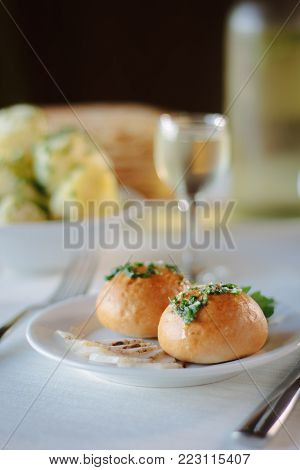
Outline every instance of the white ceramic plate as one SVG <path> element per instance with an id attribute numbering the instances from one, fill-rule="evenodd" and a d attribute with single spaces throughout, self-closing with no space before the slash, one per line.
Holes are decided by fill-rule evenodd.
<path id="1" fill-rule="evenodd" d="M 191 364 L 183 369 L 158 369 L 120 368 L 114 365 L 96 364 L 69 351 L 65 341 L 54 332 L 58 330 L 69 331 L 76 327 L 87 323 L 84 336 L 91 339 L 110 338 L 120 338 L 120 336 L 100 326 L 93 314 L 96 300 L 95 296 L 84 296 L 56 304 L 38 313 L 31 321 L 27 330 L 27 338 L 32 347 L 40 353 L 57 361 L 62 361 L 64 365 L 89 371 L 104 379 L 114 382 L 137 386 L 160 387 L 179 387 L 206 384 L 220 381 L 256 367 L 264 366 L 283 357 L 295 349 L 300 345 L 300 315 L 282 305 L 277 306 L 276 311 L 270 323 L 270 335 L 266 346 L 258 353 L 250 357 L 240 360 L 214 365 L 197 365 Z"/>

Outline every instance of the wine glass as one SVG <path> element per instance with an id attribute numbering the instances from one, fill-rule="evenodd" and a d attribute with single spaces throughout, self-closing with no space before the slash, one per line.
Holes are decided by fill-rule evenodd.
<path id="1" fill-rule="evenodd" d="M 196 208 L 196 200 L 203 198 L 204 192 L 219 176 L 227 170 L 229 161 L 229 140 L 227 119 L 223 115 L 219 114 L 173 113 L 160 115 L 154 145 L 154 157 L 156 170 L 160 179 L 167 184 L 171 191 L 175 193 L 178 204 L 179 210 L 188 212 L 189 225 L 189 236 L 194 238 L 197 229 L 196 220 L 197 213 Z M 187 277 L 191 279 L 196 278 L 199 271 L 194 262 L 195 254 L 189 243 L 187 249 L 182 252 L 183 269 Z"/>

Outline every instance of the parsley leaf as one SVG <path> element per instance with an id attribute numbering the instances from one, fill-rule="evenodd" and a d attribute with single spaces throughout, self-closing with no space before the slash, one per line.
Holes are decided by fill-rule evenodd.
<path id="1" fill-rule="evenodd" d="M 244 286 L 246 287 L 242 287 L 242 292 L 246 293 L 247 295 L 250 290 L 251 290 L 251 286 Z"/>
<path id="2" fill-rule="evenodd" d="M 256 301 L 261 308 L 265 316 L 268 318 L 273 315 L 275 306 L 275 302 L 274 298 L 267 297 L 263 295 L 262 295 L 260 291 L 256 291 L 249 295 Z"/>
<path id="3" fill-rule="evenodd" d="M 274 298 L 264 296 L 260 291 L 256 291 L 254 292 L 249 294 L 256 302 L 259 305 L 263 312 L 266 318 L 268 318 L 272 316 L 274 312 L 275 305 L 275 301 Z M 251 289 L 251 286 L 244 286 L 246 287 L 242 287 L 242 291 L 247 294 L 248 294 Z"/>

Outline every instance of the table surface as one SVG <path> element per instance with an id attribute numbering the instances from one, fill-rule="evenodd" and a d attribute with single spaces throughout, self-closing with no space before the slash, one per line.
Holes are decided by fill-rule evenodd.
<path id="1" fill-rule="evenodd" d="M 299 353 L 294 353 L 282 360 L 251 372 L 257 388 L 246 373 L 225 381 L 205 386 L 168 389 L 139 388 L 104 382 L 85 372 L 69 368 L 62 363 L 54 373 L 57 364 L 32 350 L 24 337 L 27 320 L 23 320 L 0 344 L 0 445 L 8 449 L 237 449 L 241 448 L 294 449 L 300 447 L 300 407 L 298 403 L 282 430 L 270 442 L 249 440 L 239 442 L 232 439 L 231 434 L 263 398 L 261 394 L 266 395 L 279 383 L 299 358 Z M 231 253 L 199 253 L 201 263 L 221 262 L 230 267 L 232 279 L 258 286 L 299 310 L 300 274 L 299 267 L 300 255 L 299 251 L 300 221 L 286 222 L 277 223 L 277 229 L 270 223 L 243 226 L 236 230 L 237 249 Z M 0 308 L 3 321 L 23 306 L 44 299 L 54 288 L 60 276 L 32 276 L 12 273 L 2 270 L 0 277 Z M 102 283 L 103 273 L 129 256 L 127 252 L 103 252 L 99 260 L 99 271 L 90 290 L 96 291 Z M 160 252 L 151 253 L 146 245 L 138 254 L 139 259 L 160 259 L 167 255 L 162 248 Z M 172 253 L 175 259 L 179 254 Z"/>

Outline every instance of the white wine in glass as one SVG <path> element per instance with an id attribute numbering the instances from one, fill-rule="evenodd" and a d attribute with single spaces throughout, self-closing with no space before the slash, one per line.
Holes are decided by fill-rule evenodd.
<path id="1" fill-rule="evenodd" d="M 190 211 L 190 232 L 196 231 L 196 221 L 195 198 L 200 199 L 205 190 L 213 183 L 218 176 L 227 170 L 229 161 L 229 140 L 226 117 L 219 114 L 199 114 L 175 113 L 161 115 L 155 140 L 154 153 L 155 164 L 158 175 L 163 182 L 167 184 L 171 191 L 175 192 L 177 200 L 184 201 L 184 206 Z M 194 255 L 191 249 L 184 252 L 183 261 L 185 274 L 190 278 L 195 277 L 196 272 L 193 261 Z"/>

